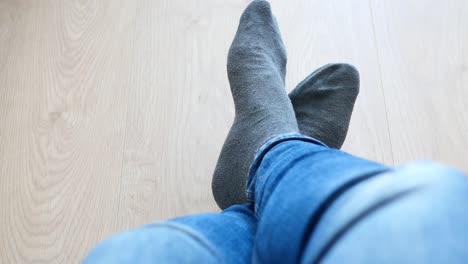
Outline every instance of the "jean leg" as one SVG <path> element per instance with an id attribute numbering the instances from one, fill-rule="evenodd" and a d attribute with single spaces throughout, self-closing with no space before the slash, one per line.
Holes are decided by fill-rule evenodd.
<path id="1" fill-rule="evenodd" d="M 431 256 L 426 248 L 433 250 L 437 248 L 447 250 L 440 254 L 439 260 L 452 255 L 452 260 L 463 259 L 468 251 L 464 245 L 468 244 L 466 230 L 461 219 L 468 219 L 467 205 L 452 206 L 458 201 L 467 200 L 468 178 L 446 168 L 437 170 L 427 164 L 415 166 L 420 170 L 394 169 L 325 147 L 307 138 L 297 138 L 281 142 L 275 139 L 260 151 L 249 177 L 248 193 L 251 199 L 255 200 L 255 209 L 258 220 L 258 226 L 253 255 L 254 262 L 265 263 L 316 263 L 322 261 L 333 263 L 342 263 L 382 262 L 382 258 L 394 263 L 424 261 Z M 403 220 L 405 215 L 411 216 L 411 221 Z M 436 230 L 419 228 L 429 226 Z M 388 243 L 381 243 L 384 239 Z"/>
<path id="2" fill-rule="evenodd" d="M 389 169 L 382 165 L 354 157 L 342 152 L 317 144 L 305 137 L 301 137 L 281 142 L 275 139 L 265 145 L 260 151 L 251 169 L 248 185 L 248 197 L 255 201 L 255 210 L 258 220 L 257 234 L 254 242 L 253 261 L 259 263 L 299 263 L 307 242 L 307 238 L 313 234 L 314 228 L 329 205 L 347 189 L 365 180 Z"/>
<path id="3" fill-rule="evenodd" d="M 317 227 L 318 232 L 308 242 L 303 259 L 305 263 L 427 263 L 466 263 L 468 259 L 468 228 L 467 224 L 468 214 L 468 177 L 451 168 L 430 162 L 421 162 L 405 166 L 362 183 L 340 197 L 328 210 Z M 324 239 L 328 244 L 323 244 Z"/>
<path id="4" fill-rule="evenodd" d="M 218 214 L 212 213 L 201 214 L 177 218 L 164 222 L 151 224 L 115 235 L 102 242 L 84 259 L 83 263 L 250 263 L 254 235 L 256 228 L 256 221 L 251 204 L 232 206 Z"/>

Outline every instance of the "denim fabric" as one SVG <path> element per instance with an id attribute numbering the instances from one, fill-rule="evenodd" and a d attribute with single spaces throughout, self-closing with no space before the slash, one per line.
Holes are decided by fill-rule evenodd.
<path id="1" fill-rule="evenodd" d="M 208 213 L 182 217 L 159 223 L 151 224 L 115 235 L 100 243 L 85 259 L 82 263 L 187 263 L 250 263 L 253 239 L 257 226 L 253 211 L 252 203 L 232 206 L 220 213 Z"/>
<path id="2" fill-rule="evenodd" d="M 233 206 L 218 214 L 202 214 L 178 218 L 118 234 L 106 240 L 96 247 L 84 261 L 88 263 L 320 263 L 465 263 L 468 259 L 468 185 L 468 178 L 460 172 L 447 167 L 429 162 L 419 163 L 393 168 L 352 156 L 341 151 L 329 148 L 319 141 L 299 134 L 285 134 L 266 143 L 258 152 L 250 171 L 247 187 L 250 203 Z"/>

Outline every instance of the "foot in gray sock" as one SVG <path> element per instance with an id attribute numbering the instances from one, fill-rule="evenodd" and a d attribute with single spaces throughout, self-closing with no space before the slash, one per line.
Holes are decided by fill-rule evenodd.
<path id="1" fill-rule="evenodd" d="M 300 132 L 306 135 L 317 139 L 328 145 L 329 147 L 339 149 L 344 142 L 348 130 L 349 124 L 355 101 L 359 92 L 359 73 L 353 66 L 346 64 L 328 64 L 318 69 L 311 74 L 294 89 L 289 95 L 291 101 L 293 105 Z"/>
<path id="2" fill-rule="evenodd" d="M 223 146 L 215 170 L 212 183 L 212 190 L 217 204 L 223 209 L 238 203 L 246 202 L 246 180 L 250 166 L 258 149 L 269 139 L 281 134 L 298 131 L 297 123 L 293 109 L 284 87 L 286 60 L 286 55 L 283 43 L 275 19 L 272 14 L 269 3 L 265 1 L 254 0 L 246 9 L 241 17 L 239 27 L 229 52 L 227 69 L 230 85 L 235 107 L 235 117 L 234 122 Z"/>

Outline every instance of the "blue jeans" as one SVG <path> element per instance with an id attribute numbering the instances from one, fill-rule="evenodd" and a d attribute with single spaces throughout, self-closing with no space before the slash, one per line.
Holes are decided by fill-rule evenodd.
<path id="1" fill-rule="evenodd" d="M 269 141 L 260 149 L 252 166 L 247 185 L 247 193 L 251 202 L 233 206 L 220 213 L 211 213 L 182 217 L 117 234 L 98 245 L 85 259 L 86 263 L 320 263 L 468 263 L 468 178 L 454 169 L 429 162 L 423 162 L 395 168 L 358 158 L 338 150 L 328 148 L 317 140 L 298 134 L 286 134 Z"/>

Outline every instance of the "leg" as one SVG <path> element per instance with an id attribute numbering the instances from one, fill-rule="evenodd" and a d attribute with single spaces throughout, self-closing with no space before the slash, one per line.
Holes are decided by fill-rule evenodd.
<path id="1" fill-rule="evenodd" d="M 85 258 L 84 263 L 250 263 L 253 239 L 256 228 L 256 221 L 250 204 L 233 206 L 218 214 L 202 214 L 177 218 L 164 222 L 147 225 L 137 229 L 118 234 L 102 242 Z"/>
<path id="2" fill-rule="evenodd" d="M 327 148 L 308 138 L 293 135 L 282 139 L 275 139 L 266 144 L 260 151 L 249 175 L 248 196 L 255 201 L 255 211 L 259 220 L 253 255 L 254 261 L 264 263 L 317 263 L 321 262 L 340 263 L 422 263 L 446 260 L 451 263 L 468 258 L 468 231 L 464 223 L 468 216 L 468 206 L 461 202 L 468 199 L 468 178 L 453 170 L 430 164 L 415 165 L 406 168 L 394 169 L 372 162 L 357 158 L 337 150 Z"/>

